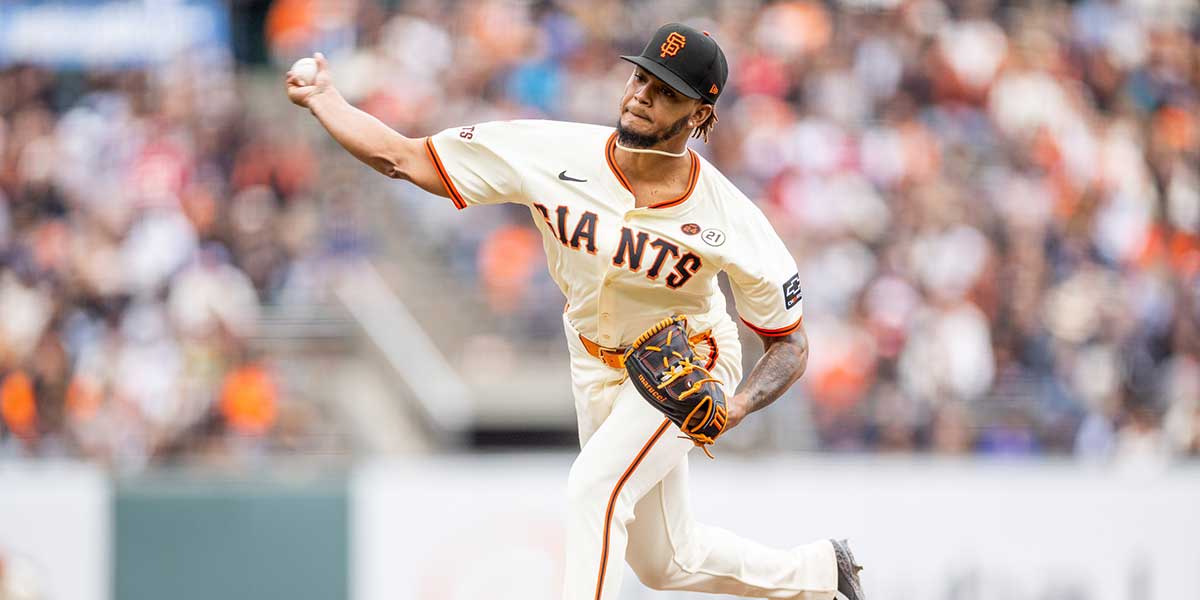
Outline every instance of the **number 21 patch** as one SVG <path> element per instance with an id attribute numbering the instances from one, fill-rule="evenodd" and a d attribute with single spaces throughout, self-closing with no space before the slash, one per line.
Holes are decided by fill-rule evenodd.
<path id="1" fill-rule="evenodd" d="M 802 298 L 802 292 L 798 273 L 791 277 L 788 281 L 784 283 L 782 287 L 784 300 L 786 309 L 790 309 L 798 303 Z"/>

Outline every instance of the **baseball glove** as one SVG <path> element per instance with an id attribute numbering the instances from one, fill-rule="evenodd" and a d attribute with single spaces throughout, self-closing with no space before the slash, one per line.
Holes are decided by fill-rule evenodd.
<path id="1" fill-rule="evenodd" d="M 686 317 L 676 315 L 661 321 L 642 334 L 628 349 L 624 357 L 624 365 L 631 381 L 640 394 L 653 406 L 679 427 L 682 433 L 712 458 L 712 454 L 707 449 L 724 430 L 727 420 L 725 395 L 722 382 L 712 377 L 696 355 L 694 344 L 688 337 Z"/>

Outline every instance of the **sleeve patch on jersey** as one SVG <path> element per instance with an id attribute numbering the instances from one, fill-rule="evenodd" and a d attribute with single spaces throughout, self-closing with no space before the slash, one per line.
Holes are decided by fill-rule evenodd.
<path id="1" fill-rule="evenodd" d="M 782 288 L 784 301 L 786 309 L 790 309 L 798 303 L 802 298 L 802 292 L 798 273 L 791 277 L 788 281 L 783 284 Z"/>

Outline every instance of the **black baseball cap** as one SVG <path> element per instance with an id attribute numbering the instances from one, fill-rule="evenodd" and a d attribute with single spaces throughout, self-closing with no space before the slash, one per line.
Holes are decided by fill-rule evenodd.
<path id="1" fill-rule="evenodd" d="M 659 28 L 639 56 L 620 56 L 625 60 L 639 66 L 685 96 L 713 104 L 724 88 L 728 74 L 728 65 L 724 53 L 710 34 L 679 23 L 670 23 Z"/>

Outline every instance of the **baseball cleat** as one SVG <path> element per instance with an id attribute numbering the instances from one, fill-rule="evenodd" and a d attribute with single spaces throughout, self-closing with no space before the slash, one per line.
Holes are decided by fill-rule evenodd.
<path id="1" fill-rule="evenodd" d="M 833 546 L 837 563 L 838 577 L 837 591 L 835 595 L 835 600 L 866 600 L 861 588 L 861 584 L 858 573 L 864 568 L 857 564 L 846 540 L 830 540 Z"/>

